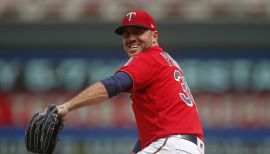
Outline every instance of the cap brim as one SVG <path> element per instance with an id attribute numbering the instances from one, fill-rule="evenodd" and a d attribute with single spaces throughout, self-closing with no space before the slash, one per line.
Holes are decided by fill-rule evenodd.
<path id="1" fill-rule="evenodd" d="M 126 26 L 121 26 L 116 29 L 115 32 L 116 34 L 121 35 L 123 34 L 125 28 L 128 27 L 138 27 L 148 29 L 150 28 L 140 25 L 124 25 Z"/>

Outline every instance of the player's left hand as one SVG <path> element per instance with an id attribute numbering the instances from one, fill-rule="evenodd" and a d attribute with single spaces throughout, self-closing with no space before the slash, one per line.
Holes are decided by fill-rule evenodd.
<path id="1" fill-rule="evenodd" d="M 57 107 L 58 113 L 57 114 L 62 118 L 64 118 L 67 114 L 69 111 L 68 106 L 67 108 L 67 104 L 63 104 L 58 106 Z"/>
<path id="2" fill-rule="evenodd" d="M 44 113 L 37 113 L 33 116 L 26 129 L 25 136 L 25 142 L 27 150 L 31 152 L 38 153 L 50 154 L 54 151 L 56 144 L 58 140 L 58 136 L 61 131 L 63 127 L 63 121 L 61 117 L 57 114 L 58 112 L 56 105 L 52 105 L 47 108 Z"/>

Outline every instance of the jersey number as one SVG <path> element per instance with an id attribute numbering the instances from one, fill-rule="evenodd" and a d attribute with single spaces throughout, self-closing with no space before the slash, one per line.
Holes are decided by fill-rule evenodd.
<path id="1" fill-rule="evenodd" d="M 175 70 L 174 73 L 174 77 L 177 82 L 180 82 L 181 86 L 183 90 L 183 92 L 179 93 L 180 98 L 189 106 L 192 107 L 193 105 L 194 99 L 193 101 L 193 96 L 191 94 L 190 90 L 186 81 L 184 77 L 180 72 L 181 71 Z"/>

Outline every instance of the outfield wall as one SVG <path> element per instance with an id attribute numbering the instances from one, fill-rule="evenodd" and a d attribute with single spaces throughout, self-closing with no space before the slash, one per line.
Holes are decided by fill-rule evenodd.
<path id="1" fill-rule="evenodd" d="M 212 48 L 203 48 L 199 49 L 189 49 L 167 50 L 180 64 L 185 73 L 198 106 L 199 112 L 205 132 L 206 154 L 268 154 L 270 150 L 270 127 L 269 123 L 270 91 L 270 55 L 268 49 L 224 48 L 220 49 Z M 72 97 L 86 86 L 110 75 L 128 59 L 122 49 L 88 49 L 66 48 L 61 49 L 55 48 L 50 49 L 28 48 L 1 48 L 0 53 L 0 154 L 26 153 L 24 142 L 24 130 L 28 121 L 34 113 L 42 111 L 46 106 L 53 103 L 60 104 Z M 128 95 L 123 94 L 103 103 L 73 112 L 67 117 L 64 130 L 60 137 L 61 141 L 57 147 L 56 153 L 77 154 L 103 154 L 108 153 L 117 154 L 128 153 L 136 141 L 137 135 L 135 121 L 131 109 Z"/>

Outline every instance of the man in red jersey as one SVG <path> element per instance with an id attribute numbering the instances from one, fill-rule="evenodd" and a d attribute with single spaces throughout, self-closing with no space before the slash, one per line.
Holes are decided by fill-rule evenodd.
<path id="1" fill-rule="evenodd" d="M 127 13 L 122 20 L 122 25 L 115 30 L 115 33 L 122 36 L 123 48 L 130 58 L 125 65 L 118 69 L 116 73 L 110 77 L 94 84 L 87 88 L 74 98 L 58 107 L 58 114 L 63 117 L 69 112 L 75 109 L 103 101 L 116 95 L 122 92 L 131 92 L 132 107 L 138 127 L 139 139 L 132 153 L 145 154 L 151 154 L 155 153 L 162 154 L 204 154 L 203 131 L 195 103 L 188 86 L 183 73 L 181 69 L 175 60 L 158 45 L 158 32 L 154 20 L 147 12 L 140 10 L 134 10 Z"/>

